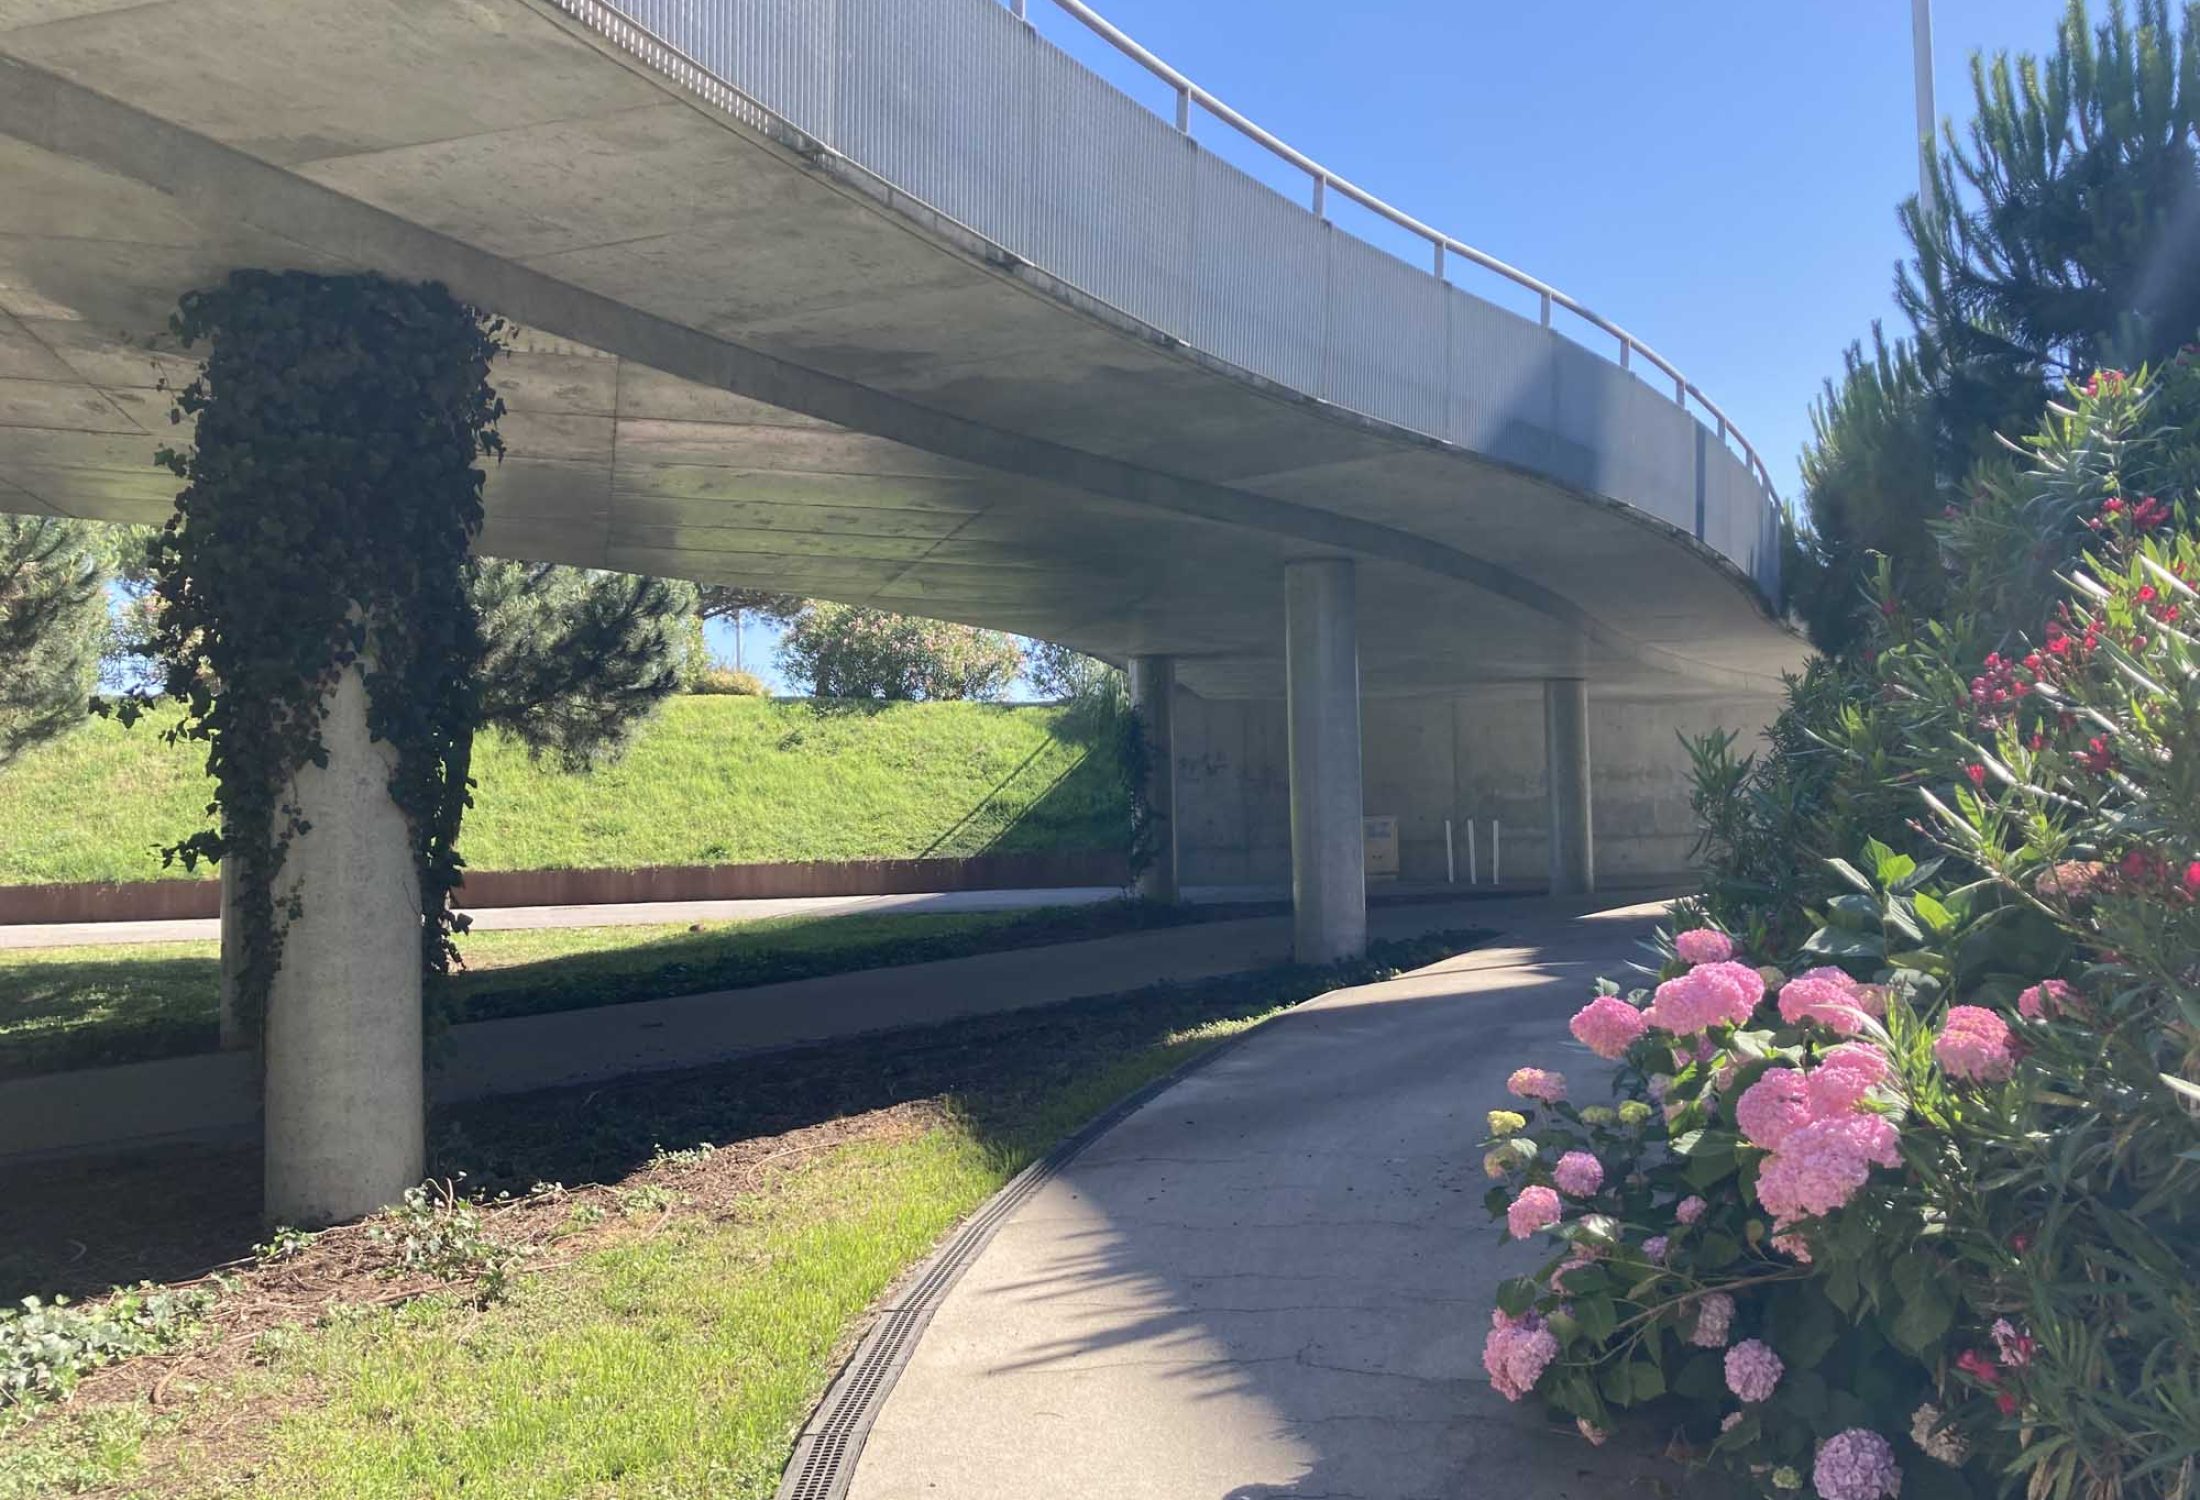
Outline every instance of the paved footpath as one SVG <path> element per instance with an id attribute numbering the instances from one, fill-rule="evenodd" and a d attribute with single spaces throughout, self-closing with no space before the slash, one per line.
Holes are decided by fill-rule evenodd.
<path id="1" fill-rule="evenodd" d="M 1493 1284 L 1533 1263 L 1534 1253 L 1500 1243 L 1481 1206 L 1483 1111 L 1502 1102 L 1505 1075 L 1523 1063 L 1561 1067 L 1592 1087 L 1595 1063 L 1564 1031 L 1598 973 L 1621 975 L 1663 909 L 1655 903 L 1595 913 L 1524 901 L 1489 908 L 1498 943 L 1385 984 L 1332 994 L 1278 1019 L 1115 1126 L 1016 1211 L 941 1303 L 872 1429 L 849 1491 L 854 1500 L 1012 1500 L 1085 1496 L 1121 1500 L 1345 1500 L 1614 1500 L 1666 1472 L 1617 1441 L 1597 1450 L 1493 1394 L 1479 1366 Z"/>

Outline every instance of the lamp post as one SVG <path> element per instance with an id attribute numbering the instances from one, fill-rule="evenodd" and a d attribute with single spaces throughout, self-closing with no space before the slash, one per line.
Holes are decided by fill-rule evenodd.
<path id="1" fill-rule="evenodd" d="M 1937 194 L 1935 166 L 1937 129 L 1934 96 L 1931 0 L 1912 0 L 1912 29 L 1917 145 L 1919 160 L 1919 205 L 1929 223 L 1937 214 Z"/>

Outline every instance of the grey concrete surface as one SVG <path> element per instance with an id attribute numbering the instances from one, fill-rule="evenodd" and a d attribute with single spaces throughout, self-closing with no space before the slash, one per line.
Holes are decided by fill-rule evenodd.
<path id="1" fill-rule="evenodd" d="M 364 661 L 337 672 L 319 729 L 326 762 L 299 769 L 285 799 L 311 831 L 290 841 L 273 883 L 276 905 L 298 901 L 302 910 L 285 928 L 282 961 L 269 988 L 264 1036 L 265 1211 L 271 1224 L 316 1225 L 349 1219 L 395 1203 L 423 1178 L 425 1147 L 420 891 L 407 818 L 389 794 L 397 749 L 370 734 Z"/>
<path id="2" fill-rule="evenodd" d="M 1180 889 L 1180 854 L 1175 798 L 1174 708 L 1177 696 L 1175 658 L 1164 655 L 1133 656 L 1128 665 L 1128 686 L 1145 758 L 1143 770 L 1143 811 L 1147 821 L 1145 863 L 1135 874 L 1137 893 L 1146 899 L 1167 902 L 1177 901 Z"/>
<path id="3" fill-rule="evenodd" d="M 1566 1038 L 1565 1023 L 1600 973 L 1620 973 L 1661 907 L 1589 911 L 1577 902 L 1516 904 L 1497 944 L 1384 984 L 1329 994 L 1279 1019 L 1111 1129 L 1012 1216 L 943 1301 L 883 1409 L 856 1467 L 853 1500 L 1025 1500 L 1034 1496 L 1105 1496 L 1112 1500 L 1350 1500 L 1606 1500 L 1663 1471 L 1619 1442 L 1597 1450 L 1489 1390 L 1479 1363 L 1494 1282 L 1534 1263 L 1535 1251 L 1500 1243 L 1481 1206 L 1483 1111 L 1502 1102 L 1505 1074 L 1522 1063 L 1562 1067 L 1586 1082 L 1597 1063 Z"/>
<path id="4" fill-rule="evenodd" d="M 632 1073 L 691 1066 L 776 1048 L 1108 993 L 1170 979 L 1193 979 L 1280 962 L 1290 953 L 1290 920 L 1279 916 L 1227 921 L 725 992 L 452 1027 L 432 1050 L 431 1097 L 442 1101 L 606 1079 Z M 214 1054 L 0 1081 L 0 1157 L 77 1154 L 169 1139 L 223 1137 L 249 1131 L 259 1118 L 255 1059 L 245 1053 Z M 1372 925 L 1378 936 L 1493 925 L 1507 905 L 1500 900 L 1416 901 L 1377 908 Z M 952 893 L 959 900 L 1001 893 Z"/>
<path id="5" fill-rule="evenodd" d="M 1011 20 L 984 0 L 915 0 L 890 11 L 923 47 L 847 46 L 846 112 L 903 160 L 815 151 L 753 111 L 735 116 L 541 3 L 424 7 L 391 0 L 48 0 L 0 7 L 0 507 L 157 521 L 175 488 L 150 457 L 171 436 L 161 384 L 189 370 L 161 333 L 176 294 L 245 264 L 430 277 L 525 326 L 498 374 L 509 454 L 490 474 L 485 552 L 791 590 L 1025 631 L 1112 657 L 1172 652 L 1195 693 L 1281 696 L 1280 567 L 1297 555 L 1351 555 L 1361 562 L 1370 689 L 1401 694 L 1580 671 L 1633 683 L 1767 689 L 1802 653 L 1741 576 L 1768 554 L 1761 496 L 1670 400 L 1600 357 L 1375 251 L 1177 140 L 1123 123 L 1125 160 L 1169 159 L 1137 180 L 1159 185 L 1210 173 L 1200 214 L 1126 212 L 1119 183 L 1080 194 L 1022 150 L 1033 129 L 1082 152 L 1123 103 L 1037 40 L 1023 61 L 939 55 L 939 39 Z M 1131 230 L 1196 222 L 1310 252 L 1226 257 L 1261 275 L 1187 274 L 1233 247 L 1193 246 L 1197 259 L 1148 256 Z M 938 110 L 946 97 L 1018 98 L 1030 65 L 1073 91 L 1079 107 L 999 119 Z M 989 193 L 1043 229 L 1041 246 L 972 222 Z M 762 66 L 801 40 L 772 23 L 725 64 Z M 1167 310 L 1136 293 L 1126 263 L 1188 292 Z M 1268 276 L 1316 276 L 1340 301 L 1300 297 Z M 1296 351 L 1267 374 L 1241 333 Z M 1352 330 L 1365 344 L 1323 351 L 1321 328 Z M 967 91 L 961 66 L 1002 75 Z"/>
<path id="6" fill-rule="evenodd" d="M 1548 890 L 1554 895 L 1571 896 L 1588 894 L 1596 889 L 1593 811 L 1593 765 L 1589 729 L 1588 684 L 1580 678 L 1546 680 L 1544 685 L 1546 774 Z"/>
<path id="7" fill-rule="evenodd" d="M 1285 579 L 1290 840 L 1296 955 L 1304 963 L 1325 963 L 1360 954 L 1367 938 L 1358 608 L 1355 565 L 1348 559 L 1301 559 L 1287 565 Z"/>

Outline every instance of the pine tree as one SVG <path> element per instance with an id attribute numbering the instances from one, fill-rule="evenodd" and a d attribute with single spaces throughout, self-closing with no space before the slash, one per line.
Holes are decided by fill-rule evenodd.
<path id="1" fill-rule="evenodd" d="M 472 590 L 485 651 L 478 672 L 484 724 L 505 729 L 537 754 L 550 754 L 576 768 L 618 753 L 641 721 L 703 664 L 695 586 L 637 575 L 482 558 L 475 566 Z"/>
<path id="2" fill-rule="evenodd" d="M 1998 433 L 2030 432 L 2057 386 L 2098 366 L 2160 363 L 2200 330 L 2200 1 L 2139 0 L 2135 15 L 2117 0 L 2096 27 L 2081 0 L 2071 0 L 2050 54 L 1972 58 L 1974 117 L 1962 140 L 1951 127 L 1936 163 L 1936 210 L 1929 214 L 1914 197 L 1900 211 L 1913 254 L 1897 273 L 1896 300 L 1912 324 L 1912 338 L 1888 347 L 1875 328 L 1872 354 L 1852 345 L 1843 378 L 1826 386 L 1802 466 L 1814 535 L 1791 578 L 1790 601 L 1822 649 L 1839 652 L 1856 638 L 1859 590 L 1873 551 L 1885 554 L 1907 602 L 1929 613 L 1942 593 L 1938 549 L 1928 523 L 1967 497 L 1974 468 L 1998 460 Z"/>
<path id="3" fill-rule="evenodd" d="M 0 515 L 0 767 L 31 746 L 67 731 L 87 716 L 107 638 L 106 553 L 94 524 L 51 517 Z"/>

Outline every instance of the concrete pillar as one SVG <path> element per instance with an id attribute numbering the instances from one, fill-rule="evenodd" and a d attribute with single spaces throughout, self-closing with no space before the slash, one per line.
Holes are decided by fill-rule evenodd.
<path id="1" fill-rule="evenodd" d="M 1349 559 L 1308 559 L 1285 565 L 1285 638 L 1295 956 L 1301 963 L 1323 963 L 1364 954 L 1367 932 L 1362 805 L 1362 767 L 1354 565 Z"/>
<path id="2" fill-rule="evenodd" d="M 265 1030 L 265 1213 L 271 1222 L 309 1226 L 357 1216 L 396 1202 L 424 1173 L 424 1100 L 419 893 L 406 819 L 388 792 L 395 747 L 369 738 L 365 682 L 356 667 L 341 672 L 320 731 L 329 764 L 300 770 L 290 792 L 310 830 L 291 839 L 275 882 L 278 907 L 294 893 L 302 909 L 288 924 L 279 973 L 272 984 Z"/>
<path id="3" fill-rule="evenodd" d="M 237 1008 L 237 982 L 242 953 L 237 920 L 236 893 L 240 870 L 240 857 L 236 851 L 227 851 L 220 865 L 219 958 L 219 1046 L 224 1050 L 237 1050 L 251 1045 Z"/>
<path id="4" fill-rule="evenodd" d="M 1549 886 L 1553 895 L 1585 895 L 1595 890 L 1587 688 L 1584 679 L 1549 679 L 1544 683 Z"/>
<path id="5" fill-rule="evenodd" d="M 1132 704 L 1140 725 L 1147 761 L 1143 796 L 1152 827 L 1148 862 L 1136 875 L 1136 892 L 1141 899 L 1174 904 L 1179 898 L 1173 718 L 1175 679 L 1175 658 L 1165 655 L 1134 656 L 1129 663 L 1129 682 Z"/>

